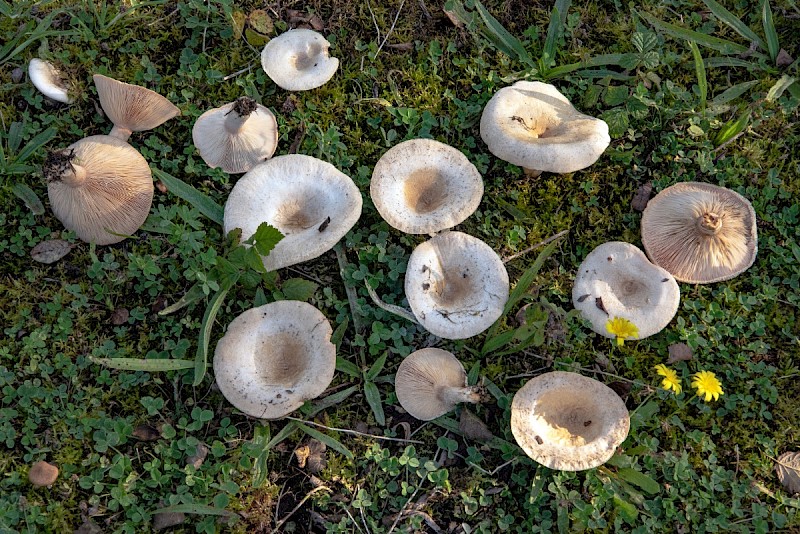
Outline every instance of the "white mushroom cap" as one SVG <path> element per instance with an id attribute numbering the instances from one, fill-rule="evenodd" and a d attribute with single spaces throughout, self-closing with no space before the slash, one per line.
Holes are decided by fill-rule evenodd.
<path id="1" fill-rule="evenodd" d="M 446 339 L 463 339 L 476 335 L 490 327 L 501 315 L 509 294 L 509 278 L 502 260 L 488 245 L 479 239 L 460 232 L 449 231 L 438 235 L 418 245 L 412 253 L 408 263 L 405 280 L 406 297 L 415 316 L 422 325 L 433 334 Z"/>
<path id="2" fill-rule="evenodd" d="M 427 234 L 450 228 L 462 222 L 476 210 L 482 198 L 484 187 L 480 173 L 464 154 L 449 145 L 430 139 L 413 139 L 401 143 L 388 150 L 378 161 L 374 169 L 370 186 L 371 197 L 379 213 L 393 227 L 410 234 Z"/>
<path id="3" fill-rule="evenodd" d="M 259 163 L 271 157 L 276 149 L 278 141 L 278 129 L 275 116 L 269 109 L 256 103 L 252 98 L 241 97 L 235 101 L 205 112 L 196 121 L 192 130 L 193 141 L 201 157 L 212 168 L 220 167 L 226 173 L 244 173 Z"/>
<path id="4" fill-rule="evenodd" d="M 674 275 L 677 280 L 693 283 L 711 283 L 731 279 L 750 267 L 755 260 L 757 249 L 757 231 L 755 211 L 749 201 L 734 191 L 710 184 L 693 182 L 675 184 L 663 190 L 649 202 L 643 214 L 641 225 L 642 241 L 648 255 L 654 263 L 661 266 Z"/>
<path id="5" fill-rule="evenodd" d="M 281 88 L 292 91 L 297 91 L 313 89 L 322 85 L 332 78 L 338 68 L 339 60 L 329 56 L 330 43 L 320 34 L 310 29 L 294 29 L 286 32 L 268 42 L 262 52 L 261 57 L 262 67 L 270 78 Z"/>
<path id="6" fill-rule="evenodd" d="M 263 260 L 267 270 L 274 270 L 316 258 L 333 247 L 352 227 L 360 217 L 362 205 L 361 193 L 353 180 L 326 162 L 306 155 L 292 154 L 275 157 L 256 166 L 239 179 L 233 188 L 225 205 L 224 216 L 224 230 L 226 234 L 237 227 L 242 229 L 241 239 L 245 240 L 254 234 L 260 223 L 266 222 L 281 231 L 285 236 Z"/>
<path id="7" fill-rule="evenodd" d="M 245 311 L 234 319 L 216 346 L 213 363 L 216 382 L 225 398 L 245 414 L 262 419 L 274 419 L 282 417 L 297 409 L 307 400 L 315 398 L 324 392 L 333 379 L 336 357 L 335 345 L 330 341 L 332 330 L 329 322 L 319 310 L 308 303 L 297 301 L 278 301 Z"/>
<path id="8" fill-rule="evenodd" d="M 603 464 L 615 454 L 616 448 L 626 439 L 630 426 L 629 413 L 624 403 L 613 390 L 599 381 L 571 372 L 554 371 L 536 377 L 527 382 L 514 396 L 511 408 L 511 430 L 517 442 L 527 455 L 548 468 L 567 471 L 575 471 L 593 468 Z"/>
<path id="9" fill-rule="evenodd" d="M 69 95 L 63 80 L 60 75 L 59 71 L 49 62 L 34 57 L 29 63 L 28 72 L 31 81 L 38 90 L 47 97 L 59 102 L 70 104 L 74 101 Z"/>
<path id="10" fill-rule="evenodd" d="M 101 106 L 108 117 L 114 125 L 111 135 L 126 141 L 131 132 L 142 131 L 153 129 L 170 119 L 180 114 L 180 110 L 164 97 L 146 88 L 136 85 L 128 84 L 96 73 L 93 77 L 96 86 Z"/>
<path id="11" fill-rule="evenodd" d="M 500 159 L 531 170 L 559 173 L 570 173 L 592 165 L 601 155 L 610 142 L 607 124 L 603 121 L 578 112 L 562 94 L 552 85 L 539 82 L 519 81 L 512 86 L 501 89 L 494 95 L 483 110 L 480 125 L 481 136 L 491 152 Z"/>
<path id="12" fill-rule="evenodd" d="M 579 267 L 572 292 L 573 304 L 590 323 L 593 330 L 606 337 L 615 337 L 605 328 L 608 320 L 614 318 L 623 318 L 634 324 L 638 330 L 638 335 L 630 339 L 640 339 L 653 335 L 666 327 L 677 311 L 680 295 L 678 284 L 668 271 L 651 263 L 640 249 L 628 243 L 620 242 L 606 242 L 589 253 Z"/>
<path id="13" fill-rule="evenodd" d="M 467 386 L 467 375 L 461 363 L 451 352 L 436 348 L 425 348 L 409 354 L 401 363 L 395 376 L 395 387 L 398 400 L 403 408 L 413 417 L 426 421 L 434 419 L 450 411 L 460 402 L 468 402 L 475 403 L 480 401 L 480 395 L 477 388 Z"/>

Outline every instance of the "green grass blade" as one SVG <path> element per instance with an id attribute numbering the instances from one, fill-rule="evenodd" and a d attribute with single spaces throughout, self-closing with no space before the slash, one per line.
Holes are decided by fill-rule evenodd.
<path id="1" fill-rule="evenodd" d="M 692 41 L 688 41 L 688 43 L 694 58 L 695 68 L 700 95 L 700 108 L 705 111 L 708 91 L 708 86 L 705 68 L 699 48 L 696 43 Z"/>
<path id="2" fill-rule="evenodd" d="M 358 366 L 346 359 L 342 356 L 337 356 L 336 361 L 336 370 L 340 372 L 344 373 L 354 378 L 361 378 L 362 374 Z"/>
<path id="3" fill-rule="evenodd" d="M 164 183 L 169 191 L 198 209 L 204 215 L 214 222 L 221 225 L 223 224 L 223 207 L 218 204 L 212 199 L 189 184 L 157 168 L 152 168 L 153 174 Z"/>
<path id="4" fill-rule="evenodd" d="M 383 368 L 385 364 L 388 355 L 388 351 L 387 351 L 377 359 L 366 373 L 365 378 L 370 381 L 375 379 Z"/>
<path id="5" fill-rule="evenodd" d="M 730 67 L 737 67 L 745 68 L 749 70 L 761 70 L 757 63 L 734 57 L 729 57 L 721 56 L 719 57 L 712 57 L 704 59 L 704 63 L 707 68 Z"/>
<path id="6" fill-rule="evenodd" d="M 365 397 L 372 411 L 376 421 L 379 426 L 385 426 L 385 416 L 379 389 L 377 387 L 373 381 L 365 381 L 364 388 Z"/>
<path id="7" fill-rule="evenodd" d="M 45 212 L 44 206 L 34 191 L 28 186 L 22 183 L 16 183 L 12 188 L 13 193 L 24 202 L 34 215 L 43 215 Z"/>
<path id="8" fill-rule="evenodd" d="M 17 151 L 20 145 L 22 140 L 23 126 L 23 122 L 13 121 L 9 128 L 7 136 L 8 142 L 9 153 L 13 154 Z"/>
<path id="9" fill-rule="evenodd" d="M 762 10 L 763 25 L 770 59 L 774 62 L 776 59 L 780 49 L 779 40 L 774 24 L 772 12 L 768 0 L 764 0 Z"/>
<path id="10" fill-rule="evenodd" d="M 565 26 L 567 13 L 571 4 L 571 0 L 556 0 L 555 4 L 551 12 L 550 19 L 543 48 L 543 58 L 548 66 L 555 60 L 557 41 Z"/>
<path id="11" fill-rule="evenodd" d="M 246 445 L 248 449 L 256 451 L 253 464 L 252 474 L 251 487 L 258 488 L 262 486 L 267 482 L 269 475 L 268 461 L 270 448 L 267 446 L 271 438 L 269 424 L 265 423 L 255 428 L 253 438 L 250 442 Z"/>
<path id="12" fill-rule="evenodd" d="M 783 75 L 769 90 L 767 93 L 766 98 L 767 101 L 774 101 L 778 99 L 782 95 L 784 91 L 797 81 L 796 78 L 787 75 Z"/>
<path id="13" fill-rule="evenodd" d="M 56 136 L 57 132 L 56 128 L 50 127 L 36 136 L 27 143 L 16 157 L 14 162 L 23 163 L 40 148 Z"/>
<path id="14" fill-rule="evenodd" d="M 745 39 L 755 43 L 763 50 L 767 50 L 765 43 L 760 37 L 735 15 L 715 0 L 702 0 L 706 5 L 717 18 L 722 22 L 732 28 Z"/>
<path id="15" fill-rule="evenodd" d="M 497 44 L 499 43 L 501 50 L 511 57 L 515 58 L 528 65 L 533 65 L 532 59 L 519 40 L 508 32 L 486 9 L 479 0 L 475 0 L 475 8 L 484 24 L 489 38 Z"/>
<path id="16" fill-rule="evenodd" d="M 640 488 L 647 493 L 653 495 L 659 493 L 661 489 L 661 485 L 656 481 L 650 477 L 632 468 L 621 468 L 617 471 L 617 475 L 623 480 Z"/>
<path id="17" fill-rule="evenodd" d="M 355 385 L 330 395 L 316 402 L 307 409 L 301 411 L 308 417 L 314 417 L 320 412 L 332 406 L 339 404 L 345 400 L 358 390 L 358 386 Z"/>
<path id="18" fill-rule="evenodd" d="M 481 350 L 481 355 L 485 355 L 493 352 L 503 347 L 512 341 L 514 338 L 515 331 L 510 330 L 488 338 L 485 342 Z"/>
<path id="19" fill-rule="evenodd" d="M 202 284 L 199 282 L 193 285 L 178 301 L 158 312 L 159 316 L 169 315 L 205 297 L 206 296 L 203 290 Z"/>
<path id="20" fill-rule="evenodd" d="M 619 65 L 625 54 L 603 54 L 601 55 L 595 56 L 585 61 L 564 65 L 548 70 L 547 75 L 549 79 L 560 77 L 571 72 L 586 68 L 613 65 Z"/>
<path id="21" fill-rule="evenodd" d="M 174 359 L 152 359 L 130 358 L 100 358 L 89 356 L 89 360 L 103 366 L 115 369 L 132 371 L 159 372 L 187 369 L 194 367 L 194 363 L 192 360 Z"/>
<path id="22" fill-rule="evenodd" d="M 750 89 L 761 82 L 758 80 L 751 80 L 751 81 L 739 83 L 732 86 L 727 89 L 722 93 L 716 96 L 712 101 L 713 104 L 718 105 L 725 104 L 739 97 L 744 94 Z"/>
<path id="23" fill-rule="evenodd" d="M 212 515 L 230 517 L 239 517 L 238 515 L 227 510 L 200 504 L 180 504 L 154 510 L 152 514 L 161 513 L 184 513 L 206 515 Z"/>
<path id="24" fill-rule="evenodd" d="M 238 275 L 231 279 L 215 293 L 206 309 L 202 322 L 200 331 L 199 340 L 195 361 L 195 374 L 193 384 L 196 387 L 200 385 L 206 373 L 207 367 L 208 347 L 210 340 L 211 331 L 217 314 L 228 292 L 238 278 Z"/>
<path id="25" fill-rule="evenodd" d="M 726 55 L 738 55 L 748 51 L 747 47 L 731 41 L 714 37 L 669 23 L 660 20 L 647 13 L 642 12 L 638 14 L 657 29 L 677 39 L 692 41 L 698 44 L 718 51 Z"/>
<path id="26" fill-rule="evenodd" d="M 339 352 L 343 338 L 349 324 L 349 317 L 346 316 L 341 324 L 337 326 L 331 337 L 331 341 L 336 347 L 337 354 Z"/>
<path id="27" fill-rule="evenodd" d="M 338 440 L 304 424 L 298 422 L 298 428 L 311 437 L 325 444 L 329 448 L 338 452 L 350 460 L 354 459 L 353 454 L 338 441 Z"/>

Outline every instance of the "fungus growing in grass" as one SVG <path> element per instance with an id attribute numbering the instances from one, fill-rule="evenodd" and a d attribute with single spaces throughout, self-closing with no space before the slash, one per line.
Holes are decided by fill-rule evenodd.
<path id="1" fill-rule="evenodd" d="M 60 73 L 50 62 L 35 58 L 30 61 L 28 68 L 28 73 L 31 81 L 38 90 L 47 97 L 53 100 L 67 104 L 71 104 L 74 100 L 69 94 L 68 88 L 62 78 Z"/>
<path id="2" fill-rule="evenodd" d="M 50 486 L 56 481 L 59 474 L 59 468 L 45 461 L 38 461 L 29 469 L 28 477 L 31 484 L 37 487 L 45 487 Z"/>
<path id="3" fill-rule="evenodd" d="M 262 67 L 269 77 L 281 88 L 292 91 L 297 91 L 313 89 L 322 85 L 332 78 L 338 68 L 339 60 L 329 56 L 330 43 L 320 34 L 310 29 L 294 29 L 286 32 L 268 42 L 262 51 L 261 58 Z"/>
<path id="4" fill-rule="evenodd" d="M 509 294 L 509 278 L 502 260 L 485 242 L 461 232 L 448 231 L 440 234 L 417 246 L 412 253 L 407 266 L 405 281 L 405 291 L 408 302 L 417 320 L 432 333 L 445 339 L 463 339 L 476 335 L 490 327 L 501 315 Z"/>
<path id="5" fill-rule="evenodd" d="M 242 230 L 241 239 L 245 240 L 254 234 L 260 224 L 265 221 L 277 229 L 285 236 L 263 260 L 266 270 L 274 270 L 316 258 L 333 247 L 357 221 L 361 214 L 362 198 L 359 189 L 351 179 L 327 162 L 306 155 L 292 154 L 272 158 L 253 168 L 239 179 L 231 191 L 224 208 L 224 230 L 226 234 L 237 227 Z"/>
<path id="6" fill-rule="evenodd" d="M 193 141 L 200 155 L 207 165 L 213 168 L 220 167 L 225 173 L 245 173 L 257 164 L 271 157 L 276 149 L 278 141 L 278 129 L 276 119 L 271 111 L 251 98 L 244 96 L 233 102 L 205 112 L 196 121 L 192 130 Z"/>
<path id="7" fill-rule="evenodd" d="M 278 301 L 245 311 L 234 319 L 216 346 L 213 363 L 216 382 L 226 399 L 245 414 L 262 419 L 275 419 L 283 417 L 300 407 L 304 402 L 320 395 L 332 381 L 336 363 L 336 348 L 331 341 L 332 329 L 329 322 L 319 310 L 308 303 L 297 301 Z"/>
<path id="8" fill-rule="evenodd" d="M 483 111 L 480 123 L 480 134 L 489 149 L 496 157 L 522 167 L 531 175 L 538 175 L 543 171 L 557 173 L 570 173 L 592 165 L 601 155 L 610 142 L 607 124 L 603 121 L 578 112 L 564 96 L 552 85 L 539 82 L 519 81 L 512 86 L 501 89 L 490 99 Z"/>
<path id="9" fill-rule="evenodd" d="M 460 151 L 446 144 L 430 139 L 413 139 L 399 144 L 388 150 L 378 161 L 374 169 L 370 186 L 370 193 L 377 210 L 391 226 L 403 232 L 414 234 L 432 233 L 453 227 L 469 217 L 477 208 L 481 200 L 484 188 L 481 176 L 477 169 Z"/>
<path id="10" fill-rule="evenodd" d="M 571 372 L 554 371 L 540 375 L 528 381 L 514 396 L 511 408 L 511 430 L 517 442 L 527 455 L 548 468 L 566 471 L 576 471 L 594 468 L 606 462 L 625 439 L 630 427 L 629 413 L 620 397 L 610 388 L 599 381 Z"/>
<path id="11" fill-rule="evenodd" d="M 749 268 L 754 262 L 757 252 L 757 229 L 755 212 L 750 202 L 739 194 L 731 190 L 710 184 L 694 182 L 686 182 L 672 185 L 662 191 L 648 203 L 641 221 L 642 244 L 651 260 L 671 273 L 679 281 L 693 283 L 711 283 L 731 279 Z"/>
<path id="12" fill-rule="evenodd" d="M 480 388 L 467 386 L 467 375 L 461 363 L 451 352 L 436 348 L 424 348 L 409 354 L 401 363 L 395 376 L 395 387 L 398 400 L 403 408 L 413 417 L 425 421 L 434 419 L 452 410 L 460 402 L 477 403 L 481 401 Z"/>
<path id="13" fill-rule="evenodd" d="M 101 106 L 108 117 L 114 125 L 109 135 L 125 141 L 129 138 L 132 132 L 143 131 L 153 129 L 168 120 L 180 114 L 180 110 L 167 99 L 155 92 L 140 86 L 124 83 L 99 74 L 94 74 L 93 79 L 97 89 Z"/>
<path id="14" fill-rule="evenodd" d="M 111 136 L 99 135 L 85 138 L 62 150 L 50 153 L 43 166 L 43 173 L 48 185 L 48 194 L 54 214 L 68 230 L 73 230 L 82 241 L 103 245 L 115 243 L 136 232 L 146 219 L 152 202 L 154 188 L 150 168 L 142 156 L 127 143 Z"/>

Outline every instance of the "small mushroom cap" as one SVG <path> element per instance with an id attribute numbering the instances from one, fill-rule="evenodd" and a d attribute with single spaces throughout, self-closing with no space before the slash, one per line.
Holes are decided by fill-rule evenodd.
<path id="1" fill-rule="evenodd" d="M 67 88 L 58 70 L 49 62 L 34 57 L 29 63 L 28 72 L 31 81 L 36 88 L 43 94 L 49 98 L 56 101 L 68 104 L 73 103 L 74 99 L 69 96 Z"/>
<path id="2" fill-rule="evenodd" d="M 300 153 L 274 157 L 256 166 L 240 178 L 233 188 L 225 205 L 224 216 L 224 230 L 226 234 L 237 227 L 242 229 L 241 239 L 245 240 L 254 234 L 260 224 L 265 221 L 281 231 L 285 236 L 263 260 L 267 270 L 274 270 L 315 258 L 329 250 L 348 232 L 360 217 L 362 205 L 361 193 L 352 179 L 327 162 Z"/>
<path id="3" fill-rule="evenodd" d="M 108 117 L 115 126 L 129 130 L 133 132 L 153 129 L 170 119 L 180 114 L 180 110 L 167 99 L 155 92 L 143 87 L 122 82 L 99 74 L 94 74 L 93 79 L 97 89 L 101 106 Z"/>
<path id="4" fill-rule="evenodd" d="M 216 381 L 222 393 L 229 402 L 246 414 L 260 419 L 274 419 L 284 417 L 301 406 L 307 400 L 316 398 L 328 387 L 334 375 L 336 356 L 335 346 L 330 340 L 333 331 L 329 322 L 319 310 L 308 303 L 297 301 L 278 301 L 245 311 L 233 320 L 215 350 L 213 365 Z"/>
<path id="5" fill-rule="evenodd" d="M 450 391 L 467 388 L 467 376 L 462 364 L 451 352 L 436 348 L 424 348 L 409 354 L 401 363 L 395 376 L 395 387 L 398 400 L 403 408 L 412 416 L 420 420 L 426 421 L 434 419 L 452 410 L 459 401 Z"/>
<path id="6" fill-rule="evenodd" d="M 399 144 L 388 150 L 378 161 L 374 169 L 370 186 L 371 197 L 381 216 L 393 227 L 410 234 L 427 234 L 450 228 L 462 222 L 476 210 L 481 200 L 484 189 L 482 178 L 475 166 L 460 151 L 446 144 L 430 139 L 413 139 Z"/>
<path id="7" fill-rule="evenodd" d="M 418 245 L 412 253 L 408 263 L 405 280 L 405 294 L 415 316 L 423 326 L 433 334 L 446 339 L 463 339 L 476 335 L 490 327 L 501 315 L 509 294 L 509 278 L 502 260 L 486 243 L 465 233 L 450 231 L 440 234 Z"/>
<path id="8" fill-rule="evenodd" d="M 711 283 L 731 279 L 746 270 L 754 263 L 757 252 L 757 228 L 755 211 L 749 201 L 734 191 L 710 184 L 694 182 L 686 182 L 672 185 L 662 191 L 650 201 L 644 211 L 641 223 L 642 242 L 647 253 L 653 262 L 669 271 L 677 280 L 690 283 Z"/>
<path id="9" fill-rule="evenodd" d="M 273 156 L 278 144 L 278 129 L 275 116 L 269 109 L 252 101 L 254 108 L 245 115 L 240 114 L 241 108 L 236 101 L 205 112 L 196 121 L 192 130 L 193 141 L 201 157 L 212 168 L 220 167 L 225 173 L 245 173 L 257 164 Z"/>
<path id="10" fill-rule="evenodd" d="M 329 56 L 330 43 L 320 34 L 310 29 L 294 29 L 286 32 L 268 42 L 262 52 L 261 57 L 262 67 L 269 77 L 281 88 L 292 91 L 297 91 L 313 89 L 322 85 L 332 78 L 338 68 L 339 60 Z"/>
<path id="11" fill-rule="evenodd" d="M 527 169 L 557 173 L 568 173 L 593 165 L 610 143 L 607 124 L 603 121 L 578 112 L 562 94 L 552 85 L 539 82 L 519 81 L 512 86 L 501 89 L 490 99 L 483 111 L 480 124 L 481 137 L 496 157 Z"/>
<path id="12" fill-rule="evenodd" d="M 29 469 L 28 478 L 32 485 L 39 487 L 51 486 L 56 481 L 59 474 L 59 468 L 45 461 L 38 461 Z"/>
<path id="13" fill-rule="evenodd" d="M 70 166 L 79 167 L 86 173 L 80 181 L 73 182 L 45 172 L 48 179 L 48 194 L 53 212 L 66 228 L 75 232 L 82 241 L 103 245 L 115 243 L 136 232 L 148 216 L 154 192 L 151 171 L 145 159 L 132 147 L 123 141 L 107 135 L 86 137 L 70 146 L 60 154 L 73 154 Z"/>
<path id="14" fill-rule="evenodd" d="M 629 413 L 620 397 L 610 388 L 599 381 L 571 372 L 554 371 L 541 375 L 530 380 L 514 395 L 511 408 L 511 430 L 517 442 L 527 455 L 548 468 L 567 471 L 575 471 L 593 468 L 603 464 L 614 454 L 616 449 L 626 438 L 630 427 Z"/>
<path id="15" fill-rule="evenodd" d="M 614 334 L 608 332 L 606 325 L 610 318 L 625 318 L 637 327 L 639 335 L 631 339 L 641 339 L 652 335 L 664 329 L 677 312 L 680 296 L 678 284 L 668 271 L 651 263 L 640 249 L 628 243 L 620 242 L 607 242 L 597 247 L 587 255 L 578 270 L 572 292 L 573 304 L 590 323 L 592 330 L 606 337 L 613 338 Z"/>

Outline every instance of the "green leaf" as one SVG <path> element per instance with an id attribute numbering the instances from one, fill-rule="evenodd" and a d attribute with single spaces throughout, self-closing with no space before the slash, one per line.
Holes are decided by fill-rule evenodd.
<path id="1" fill-rule="evenodd" d="M 57 132 L 56 127 L 50 127 L 36 136 L 29 142 L 25 146 L 15 158 L 15 162 L 22 163 L 26 161 L 40 148 L 56 136 Z"/>
<path id="2" fill-rule="evenodd" d="M 558 38 L 563 32 L 566 21 L 567 13 L 571 4 L 571 0 L 556 0 L 553 8 L 551 12 L 543 50 L 542 58 L 547 68 L 554 62 L 556 54 L 556 46 Z"/>
<path id="3" fill-rule="evenodd" d="M 88 359 L 94 363 L 115 369 L 132 371 L 159 372 L 187 369 L 194 367 L 194 363 L 192 360 L 172 359 L 152 359 L 130 358 L 100 358 L 89 356 Z"/>
<path id="4" fill-rule="evenodd" d="M 203 285 L 199 282 L 197 282 L 175 303 L 158 312 L 158 315 L 162 316 L 171 314 L 197 301 L 202 299 L 206 296 L 203 290 Z"/>
<path id="5" fill-rule="evenodd" d="M 547 477 L 545 475 L 546 467 L 540 465 L 537 468 L 531 486 L 528 498 L 528 504 L 533 505 L 538 498 L 542 491 Z"/>
<path id="6" fill-rule="evenodd" d="M 503 347 L 509 343 L 514 339 L 515 331 L 509 330 L 487 339 L 484 344 L 481 350 L 481 355 L 487 355 Z"/>
<path id="7" fill-rule="evenodd" d="M 289 300 L 306 301 L 312 297 L 318 288 L 318 284 L 311 281 L 300 278 L 292 278 L 285 281 L 280 288 L 285 297 Z"/>
<path id="8" fill-rule="evenodd" d="M 196 504 L 183 504 L 175 505 L 154 510 L 152 514 L 161 513 L 183 513 L 207 515 L 212 515 L 230 517 L 240 517 L 236 514 L 227 510 L 200 504 Z"/>
<path id="9" fill-rule="evenodd" d="M 263 221 L 258 227 L 255 233 L 244 242 L 247 244 L 253 245 L 257 252 L 262 256 L 267 256 L 275 246 L 279 242 L 283 239 L 284 235 L 276 228 Z"/>
<path id="10" fill-rule="evenodd" d="M 268 461 L 270 448 L 267 446 L 270 440 L 270 429 L 269 424 L 265 423 L 255 427 L 253 438 L 248 446 L 258 452 L 254 459 L 252 474 L 251 487 L 255 489 L 263 486 L 269 480 L 269 472 Z"/>
<path id="11" fill-rule="evenodd" d="M 344 373 L 354 378 L 360 378 L 362 373 L 360 369 L 356 365 L 340 356 L 337 355 L 336 362 L 336 370 Z"/>
<path id="12" fill-rule="evenodd" d="M 385 417 L 380 392 L 374 382 L 370 381 L 365 381 L 364 386 L 365 397 L 375 417 L 377 424 L 381 426 L 385 426 Z"/>
<path id="13" fill-rule="evenodd" d="M 292 436 L 299 428 L 299 423 L 295 421 L 290 421 L 266 444 L 265 449 L 270 450 L 278 444 Z"/>
<path id="14" fill-rule="evenodd" d="M 757 71 L 761 70 L 757 63 L 734 57 L 728 57 L 723 56 L 719 57 L 713 57 L 704 59 L 704 63 L 707 68 L 732 67 L 740 67 Z"/>
<path id="15" fill-rule="evenodd" d="M 547 79 L 552 79 L 557 78 L 574 71 L 595 67 L 611 65 L 622 65 L 628 58 L 628 54 L 602 54 L 593 57 L 581 62 L 564 65 L 550 69 L 546 73 L 544 77 Z M 632 78 L 629 76 L 625 76 L 626 79 Z M 618 75 L 620 73 L 612 73 Z"/>
<path id="16" fill-rule="evenodd" d="M 775 62 L 780 49 L 779 40 L 775 27 L 771 8 L 769 4 L 769 0 L 763 0 L 762 13 L 763 25 L 770 59 Z"/>
<path id="17" fill-rule="evenodd" d="M 768 50 L 763 40 L 740 19 L 720 4 L 714 0 L 702 0 L 716 17 L 725 24 L 732 28 L 740 35 L 747 40 L 755 43 L 763 50 Z"/>
<path id="18" fill-rule="evenodd" d="M 638 407 L 631 413 L 630 420 L 630 430 L 633 431 L 647 423 L 659 412 L 659 406 L 657 402 L 651 400 L 645 404 Z"/>
<path id="19" fill-rule="evenodd" d="M 718 147 L 730 140 L 743 131 L 747 127 L 752 112 L 747 108 L 737 119 L 726 122 L 718 132 L 714 139 L 714 145 Z"/>
<path id="20" fill-rule="evenodd" d="M 499 49 L 511 57 L 516 59 L 528 65 L 533 65 L 533 60 L 517 38 L 512 35 L 490 14 L 479 0 L 474 0 L 475 9 L 481 18 L 485 26 L 488 37 Z"/>
<path id="21" fill-rule="evenodd" d="M 366 372 L 365 377 L 366 380 L 371 381 L 375 379 L 383 368 L 385 364 L 387 358 L 388 352 L 384 352 L 373 364 L 370 369 Z"/>
<path id="22" fill-rule="evenodd" d="M 760 83 L 760 80 L 750 80 L 752 81 L 743 82 L 733 85 L 712 99 L 712 104 L 719 105 L 725 104 L 739 97 L 745 93 L 750 89 Z"/>
<path id="23" fill-rule="evenodd" d="M 12 188 L 13 193 L 22 200 L 31 212 L 35 215 L 43 215 L 45 212 L 44 206 L 34 191 L 30 187 L 23 183 L 16 183 Z"/>
<path id="24" fill-rule="evenodd" d="M 796 78 L 787 75 L 783 75 L 769 90 L 767 93 L 766 98 L 767 101 L 774 101 L 778 99 L 783 93 L 787 88 L 797 81 Z"/>
<path id="25" fill-rule="evenodd" d="M 196 208 L 204 215 L 217 224 L 223 225 L 223 208 L 207 195 L 199 191 L 189 184 L 157 168 L 152 167 L 153 174 L 164 183 L 168 190 L 177 196 Z"/>
<path id="26" fill-rule="evenodd" d="M 338 452 L 350 460 L 354 459 L 353 454 L 338 441 L 338 440 L 304 424 L 298 422 L 297 427 L 311 437 L 325 444 L 329 448 Z"/>
<path id="27" fill-rule="evenodd" d="M 708 90 L 707 78 L 702 56 L 701 56 L 700 51 L 696 43 L 692 41 L 688 41 L 689 46 L 693 55 L 695 64 L 695 68 L 700 95 L 700 106 L 702 110 L 705 110 L 707 98 Z"/>
<path id="28" fill-rule="evenodd" d="M 532 265 L 524 272 L 511 292 L 503 311 L 504 316 L 508 314 L 524 296 L 527 293 L 547 258 L 552 254 L 560 243 L 560 238 L 549 244 L 540 252 Z"/>
<path id="29" fill-rule="evenodd" d="M 614 507 L 624 521 L 630 525 L 634 525 L 638 516 L 638 511 L 634 505 L 615 494 L 613 497 Z"/>
<path id="30" fill-rule="evenodd" d="M 227 284 L 221 287 L 212 298 L 207 307 L 201 325 L 198 346 L 195 361 L 195 374 L 193 384 L 196 387 L 200 385 L 206 373 L 207 368 L 208 346 L 210 341 L 211 331 L 217 314 L 228 292 L 235 282 L 235 277 Z"/>
<path id="31" fill-rule="evenodd" d="M 620 107 L 613 108 L 606 111 L 601 114 L 601 119 L 607 123 L 609 127 L 609 132 L 612 137 L 619 137 L 625 133 L 629 125 L 629 115 L 626 109 Z"/>
<path id="32" fill-rule="evenodd" d="M 322 411 L 328 408 L 339 404 L 349 397 L 359 389 L 356 385 L 350 387 L 319 400 L 305 409 L 301 408 L 301 411 L 308 417 L 313 417 Z"/>
<path id="33" fill-rule="evenodd" d="M 632 468 L 619 468 L 616 474 L 623 480 L 640 488 L 645 492 L 651 495 L 654 495 L 660 492 L 661 488 L 660 484 L 650 477 Z"/>
<path id="34" fill-rule="evenodd" d="M 609 106 L 617 106 L 627 101 L 630 96 L 630 91 L 628 87 L 624 86 L 609 86 L 606 90 L 603 99 L 604 103 Z"/>
<path id="35" fill-rule="evenodd" d="M 737 43 L 730 41 L 714 37 L 662 21 L 645 12 L 642 12 L 638 14 L 657 29 L 677 39 L 691 41 L 704 46 L 718 51 L 726 55 L 739 55 L 748 51 L 748 48 Z"/>
<path id="36" fill-rule="evenodd" d="M 331 341 L 336 347 L 336 352 L 338 353 L 340 349 L 343 338 L 349 324 L 349 317 L 345 316 L 344 320 L 341 324 L 337 326 L 331 337 Z"/>

